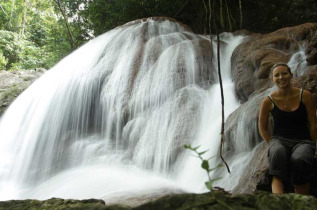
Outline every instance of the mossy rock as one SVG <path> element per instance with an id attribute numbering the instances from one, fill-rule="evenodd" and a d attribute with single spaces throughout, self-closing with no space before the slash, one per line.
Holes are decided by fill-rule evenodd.
<path id="1" fill-rule="evenodd" d="M 81 210 L 88 209 L 105 209 L 105 205 L 104 201 L 100 200 L 93 199 L 78 201 L 80 200 L 74 200 L 68 199 L 66 200 L 57 198 L 53 198 L 48 200 L 43 201 L 35 200 L 15 200 L 0 202 L 0 209 L 13 209 L 17 210 L 34 209 L 46 209 L 48 210 L 53 209 L 57 209 L 61 210 L 65 209 L 83 209 Z"/>
<path id="2" fill-rule="evenodd" d="M 295 210 L 299 209 L 310 210 L 316 209 L 317 205 L 317 199 L 312 196 L 308 196 L 293 194 L 274 195 L 267 192 L 258 192 L 254 194 L 247 194 L 234 196 L 222 191 L 214 191 L 214 193 L 194 194 L 177 194 L 166 196 L 157 200 L 135 207 L 128 207 L 116 205 L 107 206 L 103 200 L 92 199 L 86 200 L 80 200 L 52 198 L 52 199 L 42 201 L 34 200 L 18 200 L 4 201 L 0 202 L 0 210 L 5 209 L 25 210 L 30 209 L 60 209 L 58 210 L 67 209 L 95 209 L 118 210 L 170 210 L 174 209 L 181 210 L 213 210 L 211 209 L 220 210 L 226 209 L 243 210 L 249 210 L 253 209 L 262 210 L 269 210 L 273 209 L 286 210 Z"/>

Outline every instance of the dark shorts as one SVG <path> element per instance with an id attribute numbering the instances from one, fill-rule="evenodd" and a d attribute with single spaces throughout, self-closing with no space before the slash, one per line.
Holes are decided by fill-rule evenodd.
<path id="1" fill-rule="evenodd" d="M 269 174 L 280 178 L 285 182 L 290 182 L 296 185 L 304 184 L 311 181 L 313 174 L 312 174 L 315 149 L 314 141 L 308 140 L 291 140 L 280 138 L 272 137 L 269 143 L 269 153 L 268 151 L 269 158 Z"/>

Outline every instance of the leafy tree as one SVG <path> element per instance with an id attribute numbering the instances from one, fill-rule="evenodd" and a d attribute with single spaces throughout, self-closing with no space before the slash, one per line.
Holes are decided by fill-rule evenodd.
<path id="1" fill-rule="evenodd" d="M 0 69 L 5 69 L 6 66 L 8 62 L 8 59 L 5 58 L 1 50 L 0 53 Z"/>
<path id="2" fill-rule="evenodd" d="M 209 1 L 212 5 L 215 22 L 220 23 L 217 27 L 218 32 L 238 30 L 243 27 L 256 32 L 267 32 L 275 30 L 281 27 L 295 25 L 309 21 L 317 22 L 317 3 L 313 0 L 276 1 L 270 0 L 266 1 L 254 0 L 176 0 L 172 1 L 168 0 L 53 0 L 6 0 L 0 2 L 0 30 L 14 32 L 20 43 L 10 43 L 9 46 L 19 46 L 16 53 L 9 54 L 7 49 L 1 48 L 1 68 L 9 69 L 14 66 L 24 68 L 44 67 L 49 68 L 62 58 L 92 38 L 127 22 L 137 19 L 155 16 L 165 16 L 173 18 L 188 25 L 197 33 L 208 33 L 206 27 L 208 19 Z M 217 28 L 212 27 L 210 32 L 215 33 Z M 31 57 L 38 60 L 35 63 Z"/>

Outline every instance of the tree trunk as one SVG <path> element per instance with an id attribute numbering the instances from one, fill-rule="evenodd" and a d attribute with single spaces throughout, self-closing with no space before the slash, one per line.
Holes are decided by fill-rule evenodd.
<path id="1" fill-rule="evenodd" d="M 22 25 L 21 31 L 21 35 L 25 35 L 24 34 L 27 18 L 27 12 L 28 4 L 28 0 L 24 0 L 23 14 Z"/>
<path id="2" fill-rule="evenodd" d="M 205 10 L 205 15 L 206 15 L 204 27 L 204 33 L 206 36 L 207 32 L 207 28 L 206 30 L 208 18 L 208 12 L 207 7 L 204 1 L 205 0 L 202 0 Z"/>
<path id="3" fill-rule="evenodd" d="M 243 25 L 243 17 L 242 8 L 242 4 L 241 0 L 239 0 L 239 6 L 240 20 L 240 29 L 242 29 Z"/>
<path id="4" fill-rule="evenodd" d="M 71 50 L 74 50 L 75 48 L 75 44 L 73 36 L 71 30 L 69 26 L 68 20 L 64 10 L 62 7 L 60 0 L 54 0 L 54 1 L 57 5 L 63 17 L 68 33 L 71 47 Z"/>
<path id="5" fill-rule="evenodd" d="M 220 0 L 220 11 L 219 9 L 220 13 L 220 23 L 222 30 L 224 29 L 224 25 L 223 10 L 223 4 L 222 0 Z"/>
<path id="6" fill-rule="evenodd" d="M 14 8 L 15 4 L 15 0 L 12 0 L 11 11 L 9 22 L 8 25 L 10 29 L 12 26 L 11 24 L 13 13 Z"/>
<path id="7" fill-rule="evenodd" d="M 232 30 L 232 26 L 230 14 L 229 8 L 227 2 L 227 0 L 225 0 L 227 15 L 228 20 L 229 28 L 230 33 Z"/>
<path id="8" fill-rule="evenodd" d="M 188 3 L 189 0 L 187 0 L 177 12 L 174 16 L 175 17 L 179 14 Z"/>
<path id="9" fill-rule="evenodd" d="M 0 3 L 0 7 L 3 12 L 7 17 L 8 15 L 3 8 L 1 4 Z"/>

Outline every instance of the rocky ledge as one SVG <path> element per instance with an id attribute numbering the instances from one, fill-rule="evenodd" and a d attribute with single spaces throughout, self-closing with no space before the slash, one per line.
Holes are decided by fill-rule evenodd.
<path id="1" fill-rule="evenodd" d="M 177 194 L 166 196 L 157 200 L 135 207 L 130 207 L 118 205 L 107 206 L 103 200 L 92 199 L 84 200 L 77 200 L 53 198 L 48 200 L 41 201 L 35 200 L 18 200 L 4 201 L 0 202 L 0 209 L 17 209 L 15 210 L 24 209 L 73 209 L 96 209 L 119 210 L 130 209 L 141 210 L 145 210 L 149 209 L 154 210 L 169 210 L 174 209 L 185 210 L 193 209 L 197 210 L 212 209 L 229 209 L 242 210 L 249 209 L 247 210 L 256 209 L 262 210 L 273 209 L 285 210 L 300 209 L 316 209 L 317 205 L 317 199 L 312 196 L 307 196 L 295 194 L 290 194 L 274 195 L 270 193 L 260 191 L 254 194 L 247 194 L 234 196 L 222 191 L 214 191 L 214 193 L 196 194 Z"/>
<path id="2" fill-rule="evenodd" d="M 17 96 L 21 93 L 46 71 L 45 69 L 34 69 L 32 70 L 7 71 L 1 70 L 0 73 L 0 117 L 6 109 Z"/>

